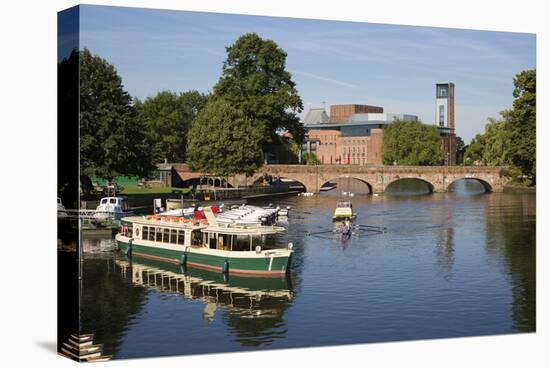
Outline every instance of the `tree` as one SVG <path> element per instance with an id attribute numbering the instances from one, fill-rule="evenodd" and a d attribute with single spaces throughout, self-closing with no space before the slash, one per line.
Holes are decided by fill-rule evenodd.
<path id="1" fill-rule="evenodd" d="M 321 164 L 320 160 L 318 158 L 315 153 L 309 152 L 304 152 L 302 158 L 303 162 L 307 165 L 317 165 Z"/>
<path id="2" fill-rule="evenodd" d="M 483 134 L 477 134 L 472 140 L 470 144 L 465 147 L 464 160 L 465 165 L 481 165 L 482 163 L 484 146 L 485 144 L 485 138 Z"/>
<path id="3" fill-rule="evenodd" d="M 288 131 L 299 145 L 302 141 L 305 131 L 299 120 L 298 114 L 302 111 L 303 105 L 290 73 L 285 69 L 287 55 L 273 40 L 264 40 L 254 33 L 250 33 L 239 37 L 234 44 L 226 48 L 227 58 L 223 65 L 222 76 L 214 88 L 215 96 L 225 99 L 234 107 L 243 111 L 244 115 L 251 119 L 253 126 L 261 132 L 260 143 L 264 151 L 269 151 L 272 144 L 278 142 L 277 135 L 283 130 Z"/>
<path id="4" fill-rule="evenodd" d="M 485 133 L 476 135 L 466 150 L 465 155 L 465 164 L 479 164 L 495 166 L 511 166 L 511 171 L 515 179 L 519 176 L 523 182 L 530 185 L 536 183 L 536 69 L 523 71 L 514 78 L 514 87 L 513 95 L 515 99 L 512 108 L 501 112 L 501 120 L 490 118 L 485 127 Z M 522 180 L 526 176 L 530 179 Z"/>
<path id="5" fill-rule="evenodd" d="M 511 160 L 513 164 L 520 168 L 524 174 L 530 176 L 535 184 L 536 181 L 536 69 L 522 71 L 514 77 L 514 88 L 513 95 L 515 99 L 511 110 L 503 111 L 501 114 L 505 120 L 506 128 L 509 132 L 512 144 L 509 147 Z"/>
<path id="6" fill-rule="evenodd" d="M 199 113 L 192 125 L 188 135 L 187 162 L 192 170 L 211 173 L 223 177 L 229 176 L 239 173 L 244 173 L 250 176 L 262 163 L 262 152 L 260 143 L 263 133 L 254 126 L 254 120 L 249 117 L 241 110 L 235 107 L 229 102 L 220 98 L 211 98 L 204 109 Z"/>
<path id="7" fill-rule="evenodd" d="M 442 163 L 444 155 L 441 149 L 441 143 L 438 130 L 435 126 L 426 125 L 416 121 L 404 121 L 395 119 L 393 123 L 389 124 L 384 127 L 383 140 L 383 160 L 384 164 L 392 164 L 396 161 L 399 165 L 438 165 Z"/>
<path id="8" fill-rule="evenodd" d="M 460 136 L 457 136 L 456 138 L 457 162 L 455 162 L 459 165 L 463 164 L 464 162 L 464 158 L 465 144 L 463 140 Z"/>
<path id="9" fill-rule="evenodd" d="M 87 48 L 80 52 L 80 162 L 81 176 L 97 176 L 110 180 L 119 175 L 135 175 L 139 177 L 146 177 L 153 169 L 149 142 L 147 138 L 145 125 L 138 119 L 131 103 L 132 98 L 123 88 L 122 81 L 113 66 L 97 55 L 92 55 Z"/>
<path id="10" fill-rule="evenodd" d="M 165 159 L 171 162 L 184 162 L 186 157 L 187 134 L 193 120 L 199 112 L 206 104 L 208 96 L 197 91 L 191 91 L 179 94 L 167 91 L 163 91 L 158 93 L 155 97 L 150 97 L 142 102 L 137 99 L 135 106 L 140 120 L 147 126 L 150 139 L 153 143 L 152 148 L 152 154 L 155 162 L 161 162 Z"/>

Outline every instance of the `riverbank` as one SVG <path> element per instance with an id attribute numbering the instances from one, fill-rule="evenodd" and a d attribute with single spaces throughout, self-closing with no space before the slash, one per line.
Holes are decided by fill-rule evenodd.
<path id="1" fill-rule="evenodd" d="M 530 187 L 528 187 L 520 185 L 513 184 L 509 184 L 504 186 L 504 192 L 507 193 L 527 193 L 536 194 L 536 186 Z"/>
<path id="2" fill-rule="evenodd" d="M 190 189 L 188 188 L 163 187 L 147 187 L 143 188 L 139 187 L 125 187 L 120 194 L 125 195 L 143 195 L 164 194 L 168 194 L 172 193 L 181 194 L 185 194 L 189 193 Z"/>

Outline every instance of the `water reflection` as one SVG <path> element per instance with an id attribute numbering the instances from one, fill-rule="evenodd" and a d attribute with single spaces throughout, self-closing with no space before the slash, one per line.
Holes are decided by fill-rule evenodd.
<path id="1" fill-rule="evenodd" d="M 488 220 L 486 228 L 486 247 L 489 254 L 496 256 L 501 264 L 501 270 L 510 280 L 511 284 L 512 302 L 511 306 L 514 329 L 518 331 L 531 332 L 536 330 L 536 215 L 534 195 L 497 195 L 487 209 L 490 218 L 494 218 L 494 213 L 498 211 L 498 220 Z M 522 213 L 518 216 L 516 200 L 521 199 Z"/>
<path id="2" fill-rule="evenodd" d="M 122 278 L 131 280 L 133 285 L 171 294 L 175 294 L 187 300 L 200 300 L 205 304 L 201 314 L 194 315 L 208 322 L 213 322 L 216 317 L 222 317 L 231 329 L 235 339 L 245 346 L 258 346 L 271 343 L 273 339 L 282 337 L 285 333 L 283 314 L 291 302 L 293 295 L 289 279 L 285 277 L 269 278 L 231 277 L 221 274 L 180 266 L 152 260 L 134 258 L 130 261 L 117 259 L 116 263 Z"/>
<path id="3" fill-rule="evenodd" d="M 287 221 L 279 223 L 288 230 L 275 240 L 282 245 L 293 241 L 295 248 L 288 279 L 226 278 L 219 274 L 136 258 L 130 259 L 116 255 L 111 250 L 114 244 L 111 234 L 83 233 L 84 250 L 81 314 L 81 331 L 95 333 L 95 340 L 105 344 L 105 352 L 116 358 L 183 354 L 351 343 L 524 332 L 535 331 L 535 199 L 534 195 L 489 194 L 477 195 L 474 182 L 457 183 L 453 193 L 425 195 L 367 195 L 350 198 L 358 215 L 355 224 L 386 227 L 384 234 L 369 236 L 353 236 L 343 244 L 340 236 L 308 236 L 308 232 L 333 231 L 332 213 L 339 196 L 287 197 L 277 198 L 276 204 L 292 207 Z M 267 199 L 253 203 L 261 206 L 275 200 Z M 65 246 L 62 238 L 60 249 L 75 247 Z M 67 238 L 67 244 L 73 244 L 75 239 Z"/>
<path id="4" fill-rule="evenodd" d="M 372 188 L 369 183 L 355 178 L 349 177 L 340 177 L 329 181 L 323 184 L 319 195 L 328 196 L 348 196 L 350 192 L 353 195 L 366 195 L 372 193 Z"/>
<path id="5" fill-rule="evenodd" d="M 395 181 L 389 184 L 384 193 L 388 195 L 401 196 L 422 195 L 426 195 L 432 193 L 433 189 L 431 185 L 427 182 L 419 179 L 408 178 L 404 178 Z"/>

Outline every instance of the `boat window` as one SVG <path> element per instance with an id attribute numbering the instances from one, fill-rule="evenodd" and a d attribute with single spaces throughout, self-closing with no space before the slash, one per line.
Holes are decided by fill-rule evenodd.
<path id="1" fill-rule="evenodd" d="M 158 242 L 162 242 L 162 228 L 156 228 L 156 241 Z"/>
<path id="2" fill-rule="evenodd" d="M 169 241 L 170 233 L 170 229 L 166 228 L 164 228 L 163 231 L 164 235 L 163 236 L 163 242 L 164 242 L 168 243 Z"/>
<path id="3" fill-rule="evenodd" d="M 184 244 L 185 236 L 185 231 L 183 230 L 178 230 L 177 233 L 178 231 L 177 243 L 182 245 Z"/>
<path id="4" fill-rule="evenodd" d="M 177 230 L 175 229 L 170 229 L 170 238 L 169 242 L 175 244 L 177 243 Z"/>
<path id="5" fill-rule="evenodd" d="M 110 204 L 116 204 L 116 198 L 111 198 L 109 201 Z"/>
<path id="6" fill-rule="evenodd" d="M 213 233 L 211 233 L 209 237 L 208 247 L 212 249 L 216 249 L 217 239 L 216 240 L 216 235 Z"/>
<path id="7" fill-rule="evenodd" d="M 199 231 L 201 230 L 195 230 L 191 232 L 191 245 L 194 246 L 201 246 L 201 241 L 202 233 Z"/>
<path id="8" fill-rule="evenodd" d="M 107 204 L 108 200 L 109 199 L 102 199 L 101 202 L 101 204 Z"/>
<path id="9" fill-rule="evenodd" d="M 155 240 L 155 227 L 149 227 L 149 235 L 148 240 L 153 241 Z"/>
<path id="10" fill-rule="evenodd" d="M 142 237 L 143 240 L 147 240 L 149 236 L 149 227 L 147 226 L 143 226 Z"/>

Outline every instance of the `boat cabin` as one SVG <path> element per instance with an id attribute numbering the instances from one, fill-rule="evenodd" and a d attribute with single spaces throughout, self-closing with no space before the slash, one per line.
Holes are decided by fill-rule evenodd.
<path id="1" fill-rule="evenodd" d="M 106 197 L 101 199 L 97 210 L 101 210 L 100 207 L 106 211 L 119 211 L 115 209 L 120 209 L 120 211 L 128 211 L 129 209 L 129 205 L 128 198 L 126 197 Z"/>
<path id="2" fill-rule="evenodd" d="M 166 219 L 159 220 L 134 217 L 127 217 L 122 220 L 120 231 L 124 236 L 142 241 L 148 241 L 160 244 L 168 244 L 194 247 L 198 248 L 202 247 L 212 249 L 230 251 L 258 251 L 262 248 L 273 248 L 277 247 L 269 235 L 275 234 L 285 230 L 281 227 L 265 226 L 239 226 L 235 225 L 211 226 L 199 221 L 188 220 L 188 222 L 175 221 Z"/>

